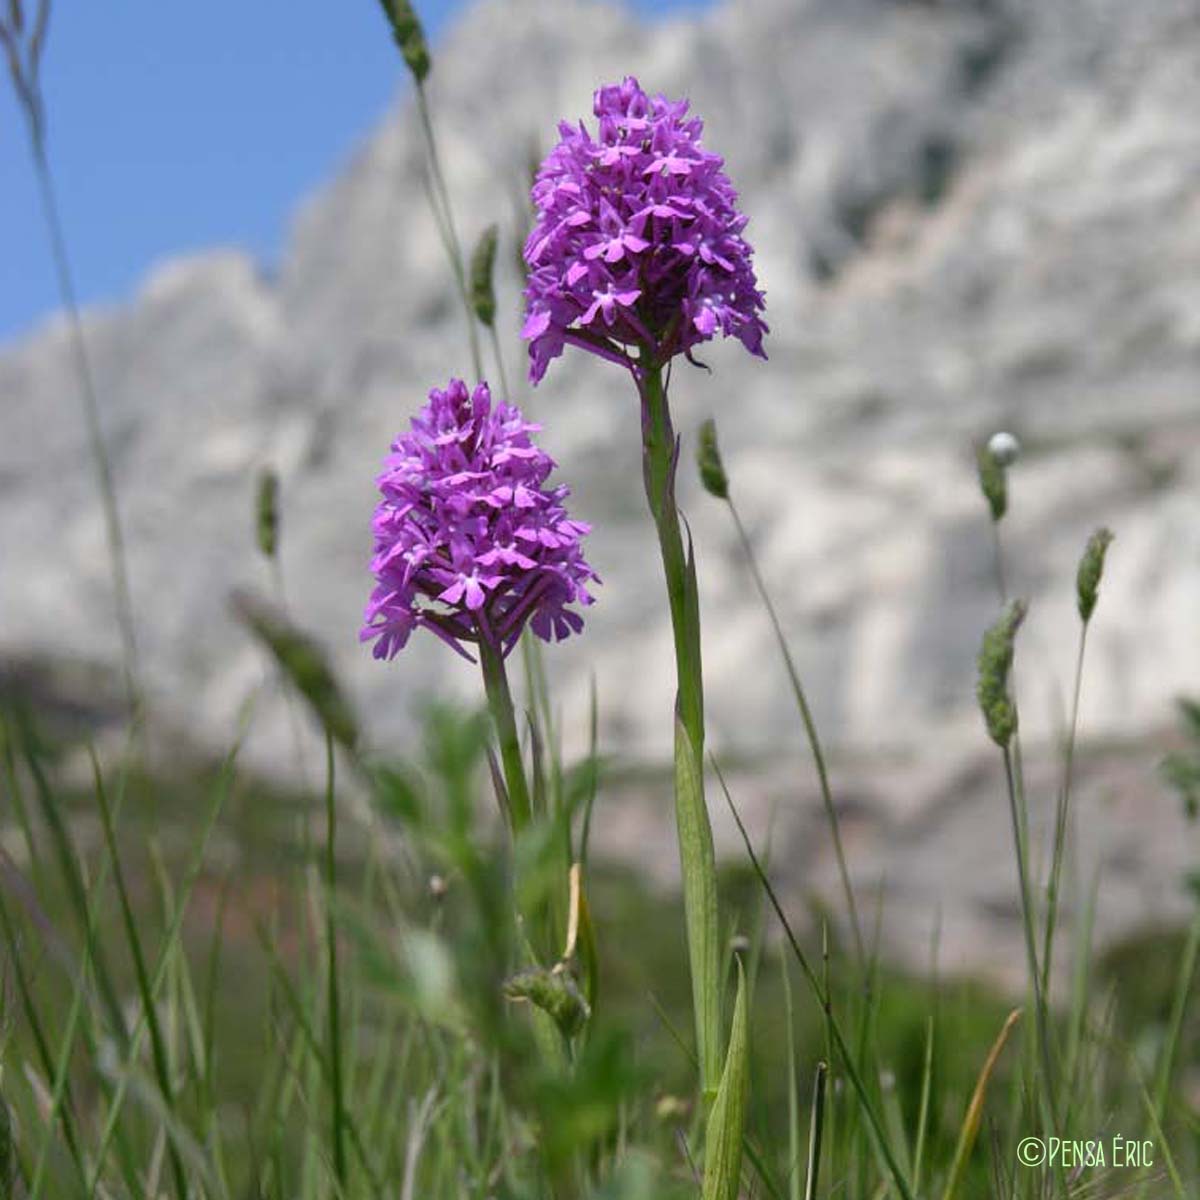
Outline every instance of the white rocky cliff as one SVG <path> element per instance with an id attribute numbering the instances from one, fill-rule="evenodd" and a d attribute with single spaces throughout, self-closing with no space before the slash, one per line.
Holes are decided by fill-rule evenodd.
<path id="1" fill-rule="evenodd" d="M 468 242 L 492 219 L 503 226 L 501 315 L 510 377 L 523 376 L 514 252 L 531 152 L 548 147 L 557 117 L 588 114 L 593 86 L 632 71 L 651 89 L 690 96 L 742 194 L 772 328 L 765 365 L 730 343 L 703 356 L 714 372 L 676 371 L 672 398 L 685 439 L 703 416 L 716 415 L 735 489 L 827 737 L 848 761 L 903 760 L 870 795 L 889 815 L 861 840 L 866 873 L 927 882 L 934 836 L 918 835 L 965 760 L 985 746 L 973 698 L 974 651 L 997 607 L 988 526 L 974 479 L 972 442 L 1003 426 L 1023 440 L 1005 532 L 1010 586 L 1033 601 L 1019 666 L 1027 737 L 1048 739 L 1062 717 L 1075 650 L 1074 567 L 1088 532 L 1103 522 L 1117 533 L 1090 646 L 1081 718 L 1088 736 L 1142 740 L 1169 725 L 1174 695 L 1200 689 L 1200 131 L 1200 14 L 1187 0 L 1086 0 L 1053 6 L 1030 0 L 733 0 L 704 18 L 640 28 L 609 4 L 488 0 L 471 11 L 437 52 L 431 92 L 461 229 Z M 171 721 L 213 748 L 228 740 L 238 704 L 261 677 L 261 658 L 230 619 L 225 597 L 236 584 L 260 582 L 250 522 L 254 472 L 268 462 L 283 474 L 283 565 L 295 616 L 325 640 L 378 740 L 404 737 L 415 699 L 436 688 L 472 689 L 475 680 L 437 646 L 417 644 L 386 668 L 358 646 L 374 475 L 390 439 L 433 384 L 468 371 L 461 318 L 423 195 L 419 130 L 404 98 L 340 176 L 304 206 L 276 277 L 224 251 L 163 266 L 129 304 L 87 317 L 130 545 L 133 588 L 149 681 Z M 635 407 L 619 373 L 567 354 L 529 401 L 581 516 L 595 524 L 589 555 L 605 581 L 584 637 L 549 652 L 568 722 L 582 722 L 590 671 L 595 670 L 609 750 L 655 756 L 666 748 L 673 689 L 669 633 L 640 486 Z M 114 659 L 103 536 L 61 327 L 0 353 L 0 655 L 15 660 Z M 712 743 L 800 756 L 786 683 L 724 512 L 685 469 L 682 495 L 700 561 Z M 1190 851 L 1168 812 L 1147 871 L 1162 874 L 1160 893 L 1136 890 L 1127 913 L 1162 904 Z M 264 765 L 287 758 L 283 713 L 265 712 L 253 751 Z M 911 859 L 876 859 L 903 817 L 914 841 Z M 967 866 L 961 887 L 989 885 Z"/>

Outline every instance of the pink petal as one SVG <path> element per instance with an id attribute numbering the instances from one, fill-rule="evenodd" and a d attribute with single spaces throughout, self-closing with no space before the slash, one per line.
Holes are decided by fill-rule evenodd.
<path id="1" fill-rule="evenodd" d="M 551 322 L 550 313 L 546 310 L 531 312 L 524 323 L 521 335 L 523 339 L 532 339 L 540 336 L 548 330 Z"/>

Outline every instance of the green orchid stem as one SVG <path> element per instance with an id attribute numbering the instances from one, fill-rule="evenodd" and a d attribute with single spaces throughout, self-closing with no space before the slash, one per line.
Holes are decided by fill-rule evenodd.
<path id="1" fill-rule="evenodd" d="M 678 449 L 661 368 L 643 351 L 637 376 L 642 405 L 643 469 L 647 499 L 656 528 L 667 587 L 677 668 L 675 798 L 701 1088 L 705 1101 L 710 1104 L 716 1096 L 722 1069 L 720 1006 L 722 991 L 715 858 L 709 816 L 704 796 L 704 714 L 698 596 L 692 554 L 685 544 L 674 489 Z"/>
<path id="2" fill-rule="evenodd" d="M 496 728 L 505 783 L 508 794 L 509 816 L 514 836 L 520 834 L 529 824 L 531 817 L 530 795 L 524 769 L 514 708 L 506 673 L 504 659 L 499 649 L 481 640 L 479 644 L 479 654 L 489 708 Z"/>
<path id="3" fill-rule="evenodd" d="M 668 593 L 677 664 L 679 716 L 689 736 L 699 769 L 704 767 L 704 712 L 697 597 L 688 566 L 674 490 L 676 441 L 660 366 L 643 366 L 639 385 L 642 398 L 644 477 L 647 497 L 657 530 Z"/>

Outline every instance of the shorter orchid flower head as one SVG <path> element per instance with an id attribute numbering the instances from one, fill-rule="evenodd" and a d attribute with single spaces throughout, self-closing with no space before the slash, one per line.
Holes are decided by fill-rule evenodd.
<path id="1" fill-rule="evenodd" d="M 632 368 L 635 354 L 660 366 L 719 334 L 738 337 L 750 352 L 763 357 L 763 302 L 752 264 L 752 249 L 742 236 L 746 223 L 720 157 L 701 145 L 702 121 L 688 115 L 688 102 L 649 96 L 632 76 L 621 83 L 600 88 L 594 95 L 595 136 L 583 125 L 560 124 L 560 140 L 541 165 L 532 192 L 537 219 L 525 245 L 527 315 L 522 335 L 530 342 L 531 378 L 535 384 L 568 342 Z"/>
<path id="2" fill-rule="evenodd" d="M 370 566 L 377 582 L 366 609 L 360 640 L 374 642 L 374 657 L 390 660 L 405 645 L 414 629 L 423 625 L 469 659 L 466 643 L 484 643 L 507 655 L 527 623 L 542 640 L 559 640 L 582 629 L 582 617 L 571 606 L 592 604 L 588 584 L 600 581 L 582 555 L 581 540 L 590 527 L 569 517 L 563 505 L 569 489 L 545 484 L 556 463 L 531 440 L 539 426 L 526 421 L 517 406 L 493 402 L 486 382 L 469 392 L 463 380 L 452 379 L 445 390 L 435 389 L 407 432 L 397 436 L 378 481 L 381 495 L 374 517 L 375 553 Z"/>

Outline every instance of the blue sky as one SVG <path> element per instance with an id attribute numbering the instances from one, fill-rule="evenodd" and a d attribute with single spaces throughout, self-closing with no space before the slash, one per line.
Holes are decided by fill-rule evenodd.
<path id="1" fill-rule="evenodd" d="M 202 5 L 181 0 L 56 0 L 43 70 L 49 118 L 49 145 L 79 291 L 85 303 L 128 297 L 147 268 L 165 256 L 216 245 L 238 245 L 272 262 L 296 202 L 337 167 L 358 138 L 375 124 L 396 90 L 402 67 L 387 35 L 377 0 L 210 0 Z M 25 127 L 4 74 L 0 83 L 0 343 L 19 336 L 59 306 L 29 159 Z M 465 5 L 463 0 L 416 0 L 432 40 Z M 634 7 L 650 15 L 702 5 L 706 0 L 634 0 Z"/>

